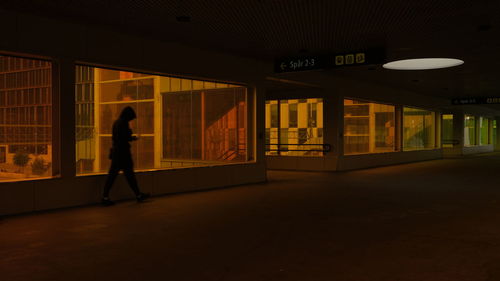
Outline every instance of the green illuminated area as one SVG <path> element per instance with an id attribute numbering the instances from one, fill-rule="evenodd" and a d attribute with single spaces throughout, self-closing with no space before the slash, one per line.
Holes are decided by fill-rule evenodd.
<path id="1" fill-rule="evenodd" d="M 430 111 L 415 108 L 405 107 L 403 109 L 403 150 L 409 150 L 430 149 L 435 148 L 435 142 L 436 138 L 435 131 L 435 113 Z"/>
<path id="2" fill-rule="evenodd" d="M 445 148 L 452 148 L 454 139 L 453 132 L 453 114 L 443 114 L 442 117 L 442 147 Z"/>
<path id="3" fill-rule="evenodd" d="M 480 132 L 480 145 L 486 145 L 490 143 L 489 132 L 490 121 L 488 118 L 480 117 L 479 122 L 480 120 L 480 126 L 479 124 Z"/>
<path id="4" fill-rule="evenodd" d="M 464 146 L 472 146 L 477 145 L 476 136 L 476 120 L 475 116 L 470 115 L 466 115 L 465 117 L 464 128 Z"/>

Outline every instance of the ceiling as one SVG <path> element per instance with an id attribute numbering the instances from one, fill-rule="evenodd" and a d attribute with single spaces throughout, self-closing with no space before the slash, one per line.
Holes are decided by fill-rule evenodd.
<path id="1" fill-rule="evenodd" d="M 347 76 L 415 91 L 422 94 L 448 98 L 478 96 L 500 96 L 500 1 L 496 0 L 267 0 L 116 0 L 25 0 L 21 1 L 1 0 L 1 8 L 43 15 L 68 21 L 101 26 L 166 41 L 173 41 L 204 48 L 270 62 L 284 56 L 301 56 L 345 52 L 382 46 L 386 51 L 388 60 L 423 57 L 453 57 L 463 59 L 466 64 L 454 68 L 428 71 L 391 71 L 382 69 L 380 65 L 355 67 L 324 71 L 327 75 Z M 286 79 L 286 73 L 277 76 Z"/>

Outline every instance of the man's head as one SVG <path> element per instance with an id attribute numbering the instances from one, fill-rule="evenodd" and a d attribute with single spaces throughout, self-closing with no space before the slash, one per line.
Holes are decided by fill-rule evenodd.
<path id="1" fill-rule="evenodd" d="M 136 118 L 136 116 L 135 112 L 132 107 L 128 106 L 122 110 L 122 111 L 119 118 L 126 121 L 130 121 Z"/>

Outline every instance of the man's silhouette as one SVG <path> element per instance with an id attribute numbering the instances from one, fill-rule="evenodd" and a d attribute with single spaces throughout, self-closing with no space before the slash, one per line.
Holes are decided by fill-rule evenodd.
<path id="1" fill-rule="evenodd" d="M 140 192 L 135 176 L 133 168 L 133 162 L 131 152 L 131 148 L 129 142 L 137 140 L 137 137 L 132 135 L 132 131 L 129 126 L 129 122 L 136 118 L 136 114 L 130 106 L 126 106 L 122 111 L 118 119 L 113 123 L 112 132 L 112 147 L 110 153 L 111 164 L 106 182 L 104 188 L 102 204 L 107 206 L 115 204 L 110 200 L 109 193 L 114 181 L 120 170 L 123 170 L 129 185 L 135 194 L 138 202 L 144 201 L 150 195 Z"/>

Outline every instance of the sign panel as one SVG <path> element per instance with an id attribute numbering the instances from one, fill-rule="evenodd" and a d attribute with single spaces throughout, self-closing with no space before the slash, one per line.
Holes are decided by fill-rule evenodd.
<path id="1" fill-rule="evenodd" d="M 352 52 L 327 55 L 317 56 L 292 57 L 280 59 L 275 61 L 275 72 L 279 73 L 315 70 L 349 66 L 365 65 L 372 64 L 380 64 L 384 62 L 385 58 L 385 50 L 380 48 L 381 49 L 370 49 L 366 51 Z"/>
<path id="2" fill-rule="evenodd" d="M 471 97 L 469 98 L 458 98 L 452 99 L 452 104 L 455 105 L 459 105 L 478 104 L 500 104 L 500 97 Z"/>
<path id="3" fill-rule="evenodd" d="M 303 71 L 321 69 L 325 68 L 325 61 L 320 57 L 314 56 L 316 57 L 311 57 L 293 58 L 283 59 L 275 62 L 275 72 L 288 72 Z"/>

